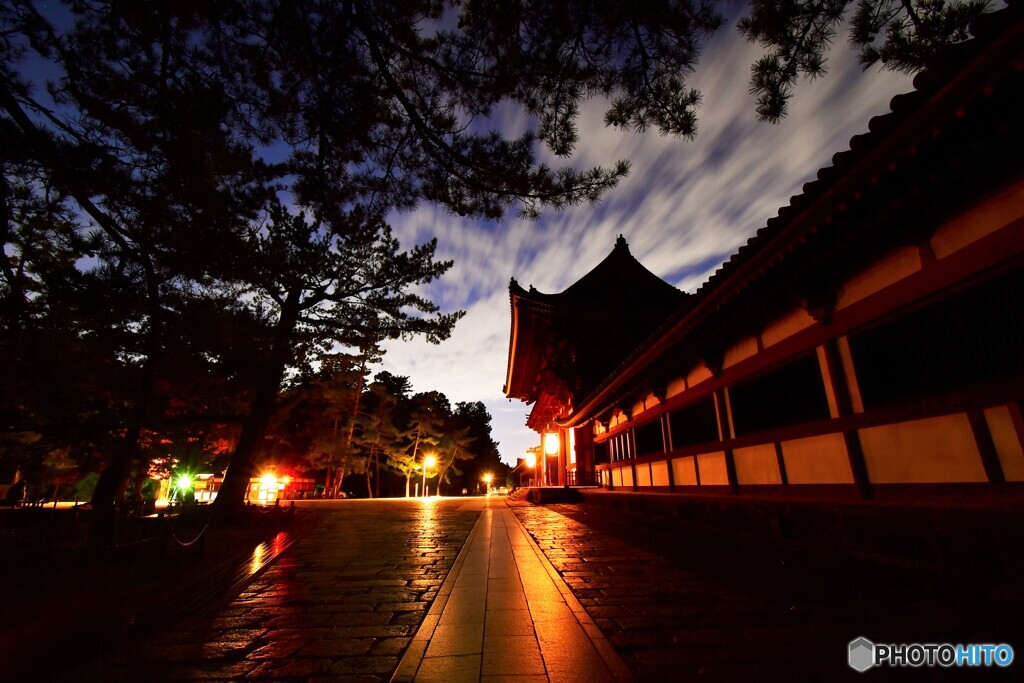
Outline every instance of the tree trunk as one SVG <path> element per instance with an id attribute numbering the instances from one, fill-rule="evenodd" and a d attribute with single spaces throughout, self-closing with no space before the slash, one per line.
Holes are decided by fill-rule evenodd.
<path id="1" fill-rule="evenodd" d="M 418 446 L 420 439 L 420 430 L 417 428 L 416 437 L 414 443 L 414 450 L 412 456 L 412 460 L 406 473 L 406 498 L 410 498 L 410 483 L 411 473 L 415 466 L 418 450 Z"/>
<path id="2" fill-rule="evenodd" d="M 276 402 L 286 367 L 291 355 L 291 345 L 292 335 L 298 318 L 301 289 L 296 289 L 289 293 L 281 312 L 281 316 L 276 327 L 270 358 L 257 385 L 254 399 L 243 425 L 239 439 L 224 478 L 222 486 L 212 507 L 215 515 L 219 518 L 229 517 L 241 512 L 251 479 L 255 474 L 256 463 Z"/>
<path id="3" fill-rule="evenodd" d="M 366 480 L 367 492 L 367 497 L 372 500 L 375 496 L 373 490 L 371 468 L 371 464 L 376 455 L 376 446 L 374 443 L 370 448 L 370 453 L 367 457 L 364 471 Z"/>
<path id="4" fill-rule="evenodd" d="M 441 492 L 441 487 L 444 480 L 446 474 L 450 466 L 450 463 L 442 469 L 438 475 L 437 494 L 438 496 L 442 495 Z"/>
<path id="5" fill-rule="evenodd" d="M 113 543 L 117 503 L 123 501 L 132 463 L 138 455 L 141 432 L 149 411 L 155 388 L 157 359 L 162 349 L 160 338 L 162 334 L 160 296 L 156 275 L 146 256 L 140 256 L 140 262 L 145 273 L 150 325 L 143 342 L 144 362 L 142 366 L 138 392 L 128 418 L 126 431 L 117 448 L 111 461 L 101 474 L 92 496 L 92 523 L 87 545 L 107 545 Z"/>
<path id="6" fill-rule="evenodd" d="M 143 501 L 143 489 L 147 478 L 145 470 L 137 473 L 131 483 L 132 489 L 133 499 L 137 507 L 137 512 L 139 515 L 144 508 Z"/>
<path id="7" fill-rule="evenodd" d="M 325 486 L 325 496 L 335 500 L 338 496 L 338 490 L 340 487 L 338 480 L 338 473 L 343 471 L 344 462 L 337 466 L 333 467 L 333 480 L 330 476 Z M 334 461 L 333 445 L 337 443 L 338 419 L 336 415 L 333 420 L 332 431 L 332 451 L 331 462 Z M 332 469 L 329 465 L 329 475 Z"/>
<path id="8" fill-rule="evenodd" d="M 129 476 L 131 464 L 138 452 L 138 442 L 151 399 L 155 379 L 154 360 L 152 352 L 143 365 L 139 389 L 128 420 L 127 428 L 110 461 L 99 477 L 91 499 L 92 521 L 87 544 L 91 546 L 109 545 L 113 543 L 116 518 L 116 504 L 123 495 Z"/>
<path id="9" fill-rule="evenodd" d="M 347 462 L 351 453 L 351 445 L 353 440 L 355 424 L 359 411 L 366 367 L 366 358 L 364 354 L 360 368 L 353 404 L 350 421 L 345 440 L 342 459 L 343 465 L 347 467 Z"/>

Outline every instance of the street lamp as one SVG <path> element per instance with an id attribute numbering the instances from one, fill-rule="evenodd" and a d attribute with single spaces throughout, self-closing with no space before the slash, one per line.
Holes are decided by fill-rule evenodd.
<path id="1" fill-rule="evenodd" d="M 485 483 L 488 495 L 490 493 L 491 483 L 493 479 L 493 475 L 489 473 L 484 473 L 483 480 Z"/>
<path id="2" fill-rule="evenodd" d="M 424 459 L 423 466 L 423 497 L 427 497 L 426 481 L 427 477 L 427 472 L 428 468 L 432 467 L 436 464 L 436 460 L 435 456 L 431 455 L 426 455 Z"/>
<path id="3" fill-rule="evenodd" d="M 187 494 L 193 489 L 193 481 L 192 476 L 186 473 L 183 473 L 176 476 L 174 483 L 174 488 L 178 495 L 178 499 L 184 504 Z M 172 501 L 174 497 L 174 493 L 172 490 Z"/>

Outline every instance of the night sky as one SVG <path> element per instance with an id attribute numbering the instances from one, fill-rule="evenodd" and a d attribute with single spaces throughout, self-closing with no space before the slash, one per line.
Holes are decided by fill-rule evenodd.
<path id="1" fill-rule="evenodd" d="M 439 390 L 455 401 L 483 401 L 493 416 L 494 434 L 505 462 L 512 464 L 540 439 L 524 425 L 531 406 L 502 397 L 510 330 L 509 278 L 547 293 L 563 291 L 609 254 L 619 233 L 624 235 L 634 256 L 648 269 L 683 291 L 695 291 L 735 250 L 779 211 L 836 153 L 848 149 L 851 136 L 866 132 L 871 117 L 887 112 L 891 97 L 911 89 L 910 77 L 874 69 L 863 73 L 842 32 L 837 39 L 824 78 L 799 84 L 787 118 L 779 125 L 758 123 L 748 85 L 750 66 L 764 51 L 740 38 L 732 21 L 709 42 L 689 83 L 703 92 L 698 136 L 692 141 L 661 136 L 654 130 L 640 135 L 604 127 L 605 101 L 586 102 L 579 123 L 581 142 L 569 163 L 581 168 L 629 159 L 633 171 L 596 206 L 583 205 L 562 212 L 548 211 L 537 222 L 508 217 L 502 222 L 467 221 L 429 206 L 392 217 L 392 226 L 405 247 L 437 236 L 439 256 L 456 262 L 447 275 L 424 290 L 447 311 L 461 309 L 468 311 L 449 341 L 437 346 L 418 341 L 389 344 L 382 369 L 410 377 L 415 391 Z M 494 120 L 506 133 L 521 133 L 531 122 L 512 109 Z M 552 156 L 548 162 L 564 166 L 566 161 Z"/>

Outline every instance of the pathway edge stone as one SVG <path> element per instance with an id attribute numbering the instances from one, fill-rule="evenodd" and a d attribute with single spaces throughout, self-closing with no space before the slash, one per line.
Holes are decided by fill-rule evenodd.
<path id="1" fill-rule="evenodd" d="M 440 588 L 436 597 L 400 661 L 391 679 L 392 683 L 412 683 L 418 670 L 445 606 L 468 554 L 470 548 L 484 521 L 485 514 L 482 510 L 478 518 Z"/>

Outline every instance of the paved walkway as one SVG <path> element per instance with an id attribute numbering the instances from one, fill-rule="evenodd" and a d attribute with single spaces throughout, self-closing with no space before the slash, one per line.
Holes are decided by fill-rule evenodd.
<path id="1" fill-rule="evenodd" d="M 618 683 L 632 680 L 629 670 L 501 497 L 472 499 L 349 501 L 324 503 L 325 517 L 234 599 L 210 613 L 180 621 L 148 637 L 129 639 L 114 651 L 64 670 L 32 672 L 33 680 L 75 681 L 202 681 L 223 680 L 336 682 L 435 681 L 446 683 L 477 681 Z"/>
<path id="2" fill-rule="evenodd" d="M 480 518 L 392 679 L 397 682 L 442 683 L 509 681 L 528 683 L 575 681 L 598 683 L 631 680 L 631 675 L 590 617 L 502 499 L 492 500 Z"/>
<path id="3" fill-rule="evenodd" d="M 58 662 L 44 662 L 21 681 L 196 681 L 231 680 L 321 683 L 384 683 L 394 681 L 495 682 L 574 681 L 744 681 L 827 682 L 847 680 L 941 680 L 955 673 L 947 670 L 876 670 L 859 675 L 846 665 L 846 644 L 860 635 L 878 642 L 1007 642 L 1024 654 L 1021 602 L 990 595 L 983 566 L 970 581 L 951 582 L 916 571 L 877 565 L 842 556 L 631 514 L 593 504 L 530 506 L 499 498 L 473 499 L 350 501 L 324 502 L 324 521 L 300 538 L 239 595 L 212 612 L 176 622 L 150 637 L 126 639 L 120 646 L 70 668 L 54 669 Z M 1005 670 L 956 670 L 955 680 L 1019 680 L 1020 663 Z"/>
<path id="4" fill-rule="evenodd" d="M 879 564 L 848 555 L 784 544 L 770 538 L 751 537 L 586 503 L 514 507 L 515 513 L 639 681 L 776 681 L 788 683 L 832 683 L 836 681 L 939 681 L 1020 680 L 1024 639 L 1021 602 L 1009 596 L 991 596 L 984 566 L 969 580 L 949 580 L 917 570 Z M 1011 643 L 1018 656 L 1009 669 L 874 669 L 862 674 L 847 667 L 847 643 L 861 635 L 879 643 Z"/>
<path id="5" fill-rule="evenodd" d="M 115 649 L 66 669 L 54 668 L 69 661 L 44 662 L 20 680 L 98 682 L 247 680 L 329 683 L 387 681 L 423 619 L 482 512 L 485 499 L 451 499 L 427 502 L 416 499 L 317 501 L 309 507 L 327 511 L 323 522 L 303 536 L 241 593 L 214 611 L 172 623 L 150 637 L 128 639 Z M 176 591 L 172 583 L 154 600 Z"/>

